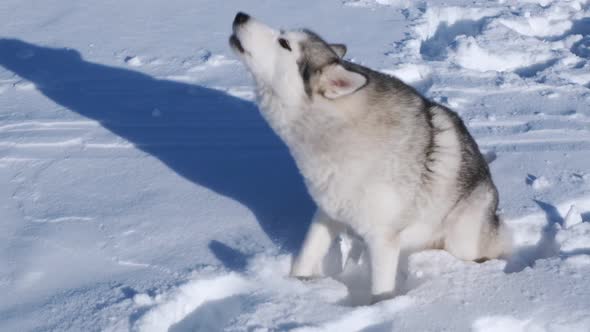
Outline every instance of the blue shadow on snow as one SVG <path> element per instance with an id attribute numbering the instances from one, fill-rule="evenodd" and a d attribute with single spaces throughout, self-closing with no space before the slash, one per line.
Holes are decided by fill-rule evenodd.
<path id="1" fill-rule="evenodd" d="M 285 146 L 266 124 L 254 104 L 218 91 L 200 86 L 153 78 L 145 74 L 125 69 L 106 66 L 85 61 L 76 50 L 44 47 L 13 39 L 0 39 L 0 65 L 31 82 L 48 98 L 67 109 L 98 122 L 105 128 L 160 160 L 176 173 L 193 182 L 239 202 L 250 209 L 268 236 L 284 250 L 293 251 L 301 242 L 314 208 L 294 163 Z M 209 244 L 214 254 L 223 253 L 221 258 L 232 255 L 218 242 Z M 243 268 L 244 263 L 239 260 L 227 263 L 238 269 Z M 160 111 L 162 116 L 152 116 L 155 109 Z"/>

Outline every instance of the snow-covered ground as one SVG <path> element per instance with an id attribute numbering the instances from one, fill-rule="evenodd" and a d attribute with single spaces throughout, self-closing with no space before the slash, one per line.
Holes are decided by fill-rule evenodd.
<path id="1" fill-rule="evenodd" d="M 318 1 L 158 0 L 131 1 L 1 0 L 0 11 L 0 331 L 452 331 L 590 331 L 590 1 L 584 0 L 475 1 L 333 0 Z M 501 195 L 501 210 L 515 234 L 516 251 L 508 261 L 491 261 L 481 264 L 460 261 L 441 251 L 422 252 L 409 257 L 403 291 L 394 299 L 364 306 L 367 283 L 366 263 L 342 262 L 338 249 L 351 245 L 345 238 L 334 247 L 329 259 L 331 278 L 304 282 L 287 278 L 290 261 L 299 246 L 314 209 L 287 150 L 261 119 L 253 102 L 253 84 L 226 44 L 232 18 L 241 9 L 277 27 L 309 27 L 332 41 L 347 43 L 350 59 L 400 77 L 434 100 L 448 105 L 460 113 L 482 148 L 497 159 L 490 165 Z"/>

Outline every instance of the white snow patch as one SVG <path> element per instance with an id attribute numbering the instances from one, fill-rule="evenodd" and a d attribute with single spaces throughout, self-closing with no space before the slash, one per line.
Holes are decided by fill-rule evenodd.
<path id="1" fill-rule="evenodd" d="M 539 176 L 532 181 L 532 188 L 535 190 L 539 191 L 547 189 L 550 187 L 551 187 L 551 182 L 544 176 Z"/>
<path id="2" fill-rule="evenodd" d="M 141 294 L 136 294 L 133 298 L 135 305 L 140 306 L 148 306 L 154 304 L 154 299 L 150 296 L 148 294 L 140 293 Z"/>
<path id="3" fill-rule="evenodd" d="M 250 285 L 249 282 L 242 277 L 234 273 L 209 279 L 192 281 L 180 287 L 171 294 L 166 294 L 155 300 L 159 304 L 144 316 L 137 324 L 139 331 L 146 332 L 155 331 L 153 332 L 166 331 L 171 326 L 181 320 L 187 315 L 201 305 L 208 301 L 217 300 L 247 291 Z"/>
<path id="4" fill-rule="evenodd" d="M 38 223 L 53 223 L 72 222 L 88 222 L 93 220 L 94 219 L 89 217 L 73 216 L 63 216 L 65 217 L 47 218 L 33 218 L 29 219 L 33 222 Z"/>
<path id="5" fill-rule="evenodd" d="M 395 69 L 384 69 L 380 71 L 394 76 L 398 78 L 408 84 L 412 85 L 420 82 L 427 81 L 432 79 L 432 71 L 430 67 L 426 65 L 412 64 L 404 64 Z"/>
<path id="6" fill-rule="evenodd" d="M 434 36 L 441 27 L 449 27 L 460 21 L 475 21 L 483 19 L 485 17 L 490 17 L 498 14 L 498 10 L 493 8 L 475 8 L 451 6 L 447 7 L 440 7 L 434 6 L 428 8 L 421 19 L 421 23 L 415 26 L 414 28 L 418 35 L 420 40 L 424 41 Z"/>
<path id="7" fill-rule="evenodd" d="M 127 56 L 124 60 L 127 64 L 134 67 L 138 67 L 143 65 L 143 63 L 142 59 L 138 56 Z"/>
<path id="8" fill-rule="evenodd" d="M 588 254 L 584 255 L 574 255 L 566 259 L 566 263 L 574 267 L 575 268 L 585 267 L 590 266 L 590 251 Z"/>
<path id="9" fill-rule="evenodd" d="M 128 260 L 124 260 L 116 259 L 114 260 L 119 264 L 124 266 L 137 267 L 149 267 L 150 265 L 145 263 L 141 263 Z"/>
<path id="10" fill-rule="evenodd" d="M 565 228 L 569 228 L 573 226 L 583 222 L 583 221 L 582 217 L 580 213 L 577 209 L 575 205 L 571 205 L 564 219 L 563 225 Z"/>
<path id="11" fill-rule="evenodd" d="M 570 226 L 566 229 L 559 232 L 556 237 L 557 242 L 560 244 L 560 251 L 567 253 L 574 253 L 578 250 L 583 250 L 582 254 L 590 255 L 590 222 L 584 222 Z"/>
<path id="12" fill-rule="evenodd" d="M 471 37 L 459 37 L 457 41 L 457 47 L 454 61 L 459 65 L 464 68 L 482 72 L 491 71 L 508 71 L 532 65 L 549 60 L 552 55 L 548 52 L 529 52 L 525 51 L 521 52 L 502 50 L 502 52 L 492 51 L 480 46 L 475 38 Z"/>
<path id="13" fill-rule="evenodd" d="M 247 86 L 241 87 L 237 86 L 232 88 L 226 89 L 226 92 L 230 95 L 243 99 L 247 100 L 254 101 L 256 97 L 256 93 L 252 87 L 251 86 Z"/>
<path id="14" fill-rule="evenodd" d="M 36 89 L 36 85 L 34 83 L 27 81 L 22 80 L 13 84 L 13 85 L 17 90 L 26 91 L 31 91 Z"/>
<path id="15" fill-rule="evenodd" d="M 371 7 L 377 5 L 390 6 L 398 8 L 408 8 L 412 4 L 412 0 L 345 0 L 344 3 L 345 5 L 355 7 Z"/>
<path id="16" fill-rule="evenodd" d="M 546 330 L 541 327 L 536 325 L 529 320 L 520 320 L 510 316 L 491 316 L 489 317 L 483 317 L 478 319 L 474 322 L 473 329 L 474 332 L 543 332 Z"/>
<path id="17" fill-rule="evenodd" d="M 207 57 L 205 63 L 193 67 L 188 70 L 189 73 L 194 72 L 201 72 L 209 69 L 213 67 L 218 67 L 232 65 L 238 65 L 239 63 L 237 60 L 228 58 L 224 55 L 217 54 Z"/>
<path id="18" fill-rule="evenodd" d="M 554 11 L 553 15 L 545 16 L 540 16 L 534 17 L 530 15 L 518 18 L 506 19 L 500 19 L 499 22 L 504 25 L 522 35 L 538 37 L 546 37 L 562 35 L 572 27 L 571 15 L 564 11 Z"/>

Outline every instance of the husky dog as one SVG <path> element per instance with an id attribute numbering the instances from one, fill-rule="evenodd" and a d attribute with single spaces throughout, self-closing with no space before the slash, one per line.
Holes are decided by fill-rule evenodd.
<path id="1" fill-rule="evenodd" d="M 289 148 L 303 177 L 309 192 L 318 207 L 300 253 L 293 263 L 291 273 L 293 277 L 308 278 L 320 274 L 321 261 L 335 238 L 343 231 L 351 231 L 363 239 L 368 250 L 371 272 L 371 291 L 374 302 L 394 295 L 400 250 L 405 252 L 431 248 L 444 249 L 462 260 L 479 260 L 496 258 L 508 251 L 510 243 L 508 230 L 497 214 L 498 194 L 486 162 L 462 121 L 456 113 L 423 97 L 415 90 L 398 79 L 344 60 L 346 48 L 343 44 L 329 44 L 309 30 L 283 31 L 273 29 L 241 12 L 235 16 L 230 44 L 252 74 L 256 84 L 260 109 L 263 116 Z"/>

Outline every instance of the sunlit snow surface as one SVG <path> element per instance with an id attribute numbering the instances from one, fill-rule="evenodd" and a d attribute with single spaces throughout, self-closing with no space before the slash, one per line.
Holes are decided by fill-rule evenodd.
<path id="1" fill-rule="evenodd" d="M 201 0 L 141 1 L 4 0 L 0 2 L 0 246 L 0 331 L 479 331 L 590 331 L 590 2 L 581 0 L 465 1 L 328 0 L 324 1 L 205 1 Z M 349 59 L 401 78 L 432 99 L 459 111 L 481 148 L 497 157 L 490 166 L 500 193 L 502 213 L 513 231 L 517 250 L 507 261 L 494 260 L 479 264 L 460 261 L 443 251 L 428 251 L 412 255 L 404 271 L 404 284 L 396 298 L 367 307 L 367 259 L 343 262 L 338 249 L 350 247 L 349 239 L 341 239 L 328 256 L 329 278 L 302 282 L 287 277 L 291 259 L 300 244 L 314 209 L 288 151 L 257 113 L 251 79 L 226 45 L 234 14 L 241 9 L 277 27 L 309 27 L 330 41 L 347 43 Z"/>

